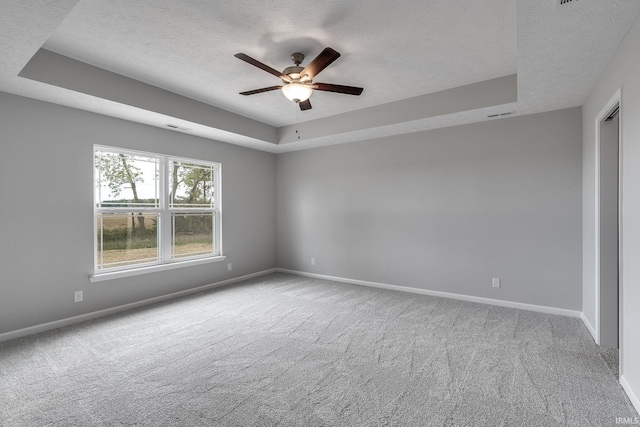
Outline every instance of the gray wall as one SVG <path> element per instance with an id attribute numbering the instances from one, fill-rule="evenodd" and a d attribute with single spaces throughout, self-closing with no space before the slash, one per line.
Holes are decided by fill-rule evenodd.
<path id="1" fill-rule="evenodd" d="M 575 310 L 581 310 L 581 198 L 582 136 L 580 107 L 546 113 L 283 154 L 277 157 L 277 178 L 278 266 L 288 269 L 360 280 Z M 502 278 L 502 289 L 491 288 L 491 277 Z"/>
<path id="2" fill-rule="evenodd" d="M 146 126 L 7 94 L 0 92 L 0 271 L 0 333 L 6 332 L 158 296 L 276 267 L 275 200 L 275 155 Z M 89 283 L 93 267 L 92 152 L 94 143 L 222 162 L 223 245 L 227 261 L 103 282 Z M 73 303 L 74 290 L 83 290 L 85 302 Z M 227 272 L 226 263 L 233 262 L 233 271 Z"/>
<path id="3" fill-rule="evenodd" d="M 620 379 L 638 410 L 640 410 L 640 335 L 638 331 L 640 324 L 640 140 L 640 57 L 637 53 L 640 45 L 640 20 L 636 20 L 583 106 L 583 168 L 584 238 L 583 255 L 584 299 L 583 312 L 586 321 L 593 327 L 597 325 L 596 310 L 596 216 L 597 192 L 596 155 L 597 151 L 595 131 L 599 113 L 620 88 L 622 94 L 620 120 L 621 134 L 621 201 L 622 205 L 621 224 L 621 259 L 620 284 L 622 320 L 620 349 L 621 353 Z"/>

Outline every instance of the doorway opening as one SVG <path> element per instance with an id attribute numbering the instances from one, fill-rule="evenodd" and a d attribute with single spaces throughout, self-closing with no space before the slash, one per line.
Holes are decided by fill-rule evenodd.
<path id="1" fill-rule="evenodd" d="M 600 117 L 597 130 L 598 182 L 597 224 L 598 230 L 597 236 L 598 242 L 597 253 L 598 263 L 596 298 L 597 303 L 599 340 L 598 344 L 605 348 L 612 349 L 613 355 L 619 356 L 620 342 L 620 299 L 621 295 L 619 283 L 620 247 L 620 103 L 619 96 L 611 102 Z M 611 367 L 618 371 L 617 357 Z"/>

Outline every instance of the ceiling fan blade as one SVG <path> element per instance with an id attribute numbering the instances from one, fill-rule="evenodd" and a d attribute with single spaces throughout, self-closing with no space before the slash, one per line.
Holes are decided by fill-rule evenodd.
<path id="1" fill-rule="evenodd" d="M 242 95 L 251 95 L 266 92 L 275 90 L 280 89 L 283 87 L 281 86 L 270 86 L 272 87 L 267 87 L 248 91 L 242 92 L 239 93 Z"/>
<path id="2" fill-rule="evenodd" d="M 301 78 L 306 75 L 310 79 L 312 79 L 324 69 L 333 62 L 340 57 L 340 53 L 329 47 L 327 47 L 310 63 L 306 66 L 300 74 Z"/>
<path id="3" fill-rule="evenodd" d="M 363 92 L 363 88 L 350 86 L 339 85 L 324 83 L 313 83 L 312 88 L 316 90 L 333 92 L 354 95 L 359 95 Z"/>
<path id="4" fill-rule="evenodd" d="M 308 98 L 307 100 L 299 102 L 298 105 L 299 103 L 300 108 L 302 111 L 311 109 L 312 107 L 310 102 Z"/>
<path id="5" fill-rule="evenodd" d="M 243 53 L 240 53 L 233 55 L 237 58 L 242 60 L 263 70 L 271 74 L 283 79 L 288 82 L 291 82 L 291 80 L 288 76 L 277 70 Z"/>

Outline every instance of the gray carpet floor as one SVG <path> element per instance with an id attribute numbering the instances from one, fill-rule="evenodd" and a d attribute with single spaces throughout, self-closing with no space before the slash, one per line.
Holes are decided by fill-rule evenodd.
<path id="1" fill-rule="evenodd" d="M 582 322 L 577 319 L 273 273 L 230 286 L 61 329 L 0 344 L 0 426 L 514 426 L 615 426 L 617 417 L 638 417 Z"/>

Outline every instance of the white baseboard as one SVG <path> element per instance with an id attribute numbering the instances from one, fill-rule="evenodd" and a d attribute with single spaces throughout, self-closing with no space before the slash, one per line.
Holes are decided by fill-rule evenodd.
<path id="1" fill-rule="evenodd" d="M 33 326 L 0 334 L 0 342 L 6 341 L 67 326 L 156 303 L 204 291 L 218 287 L 276 272 L 288 273 L 300 276 L 316 278 L 379 288 L 466 301 L 532 311 L 578 318 L 582 318 L 590 332 L 593 334 L 591 327 L 579 311 L 500 300 L 416 288 L 365 281 L 278 268 L 274 268 L 194 288 L 118 306 Z"/>
<path id="2" fill-rule="evenodd" d="M 622 387 L 635 409 L 640 415 L 640 400 L 638 396 L 631 387 L 626 380 L 625 376 L 621 375 L 619 380 Z"/>
<path id="3" fill-rule="evenodd" d="M 117 313 L 168 300 L 201 292 L 226 285 L 260 276 L 276 272 L 276 268 L 262 271 L 198 287 L 160 296 L 118 306 L 79 315 L 50 322 L 0 334 L 0 342 L 6 341 L 43 332 L 71 325 Z"/>
<path id="4" fill-rule="evenodd" d="M 437 291 L 428 290 L 417 288 L 366 281 L 331 276 L 305 272 L 280 268 L 276 268 L 277 272 L 287 273 L 307 277 L 316 278 L 340 282 L 393 290 L 412 293 L 453 299 L 465 301 L 518 309 L 577 318 L 581 318 L 582 312 L 578 311 L 523 303 L 501 300 Z"/>
<path id="5" fill-rule="evenodd" d="M 599 341 L 597 332 L 593 326 L 584 314 L 583 312 L 581 315 L 581 319 L 587 328 L 593 338 L 595 343 L 599 345 Z"/>

